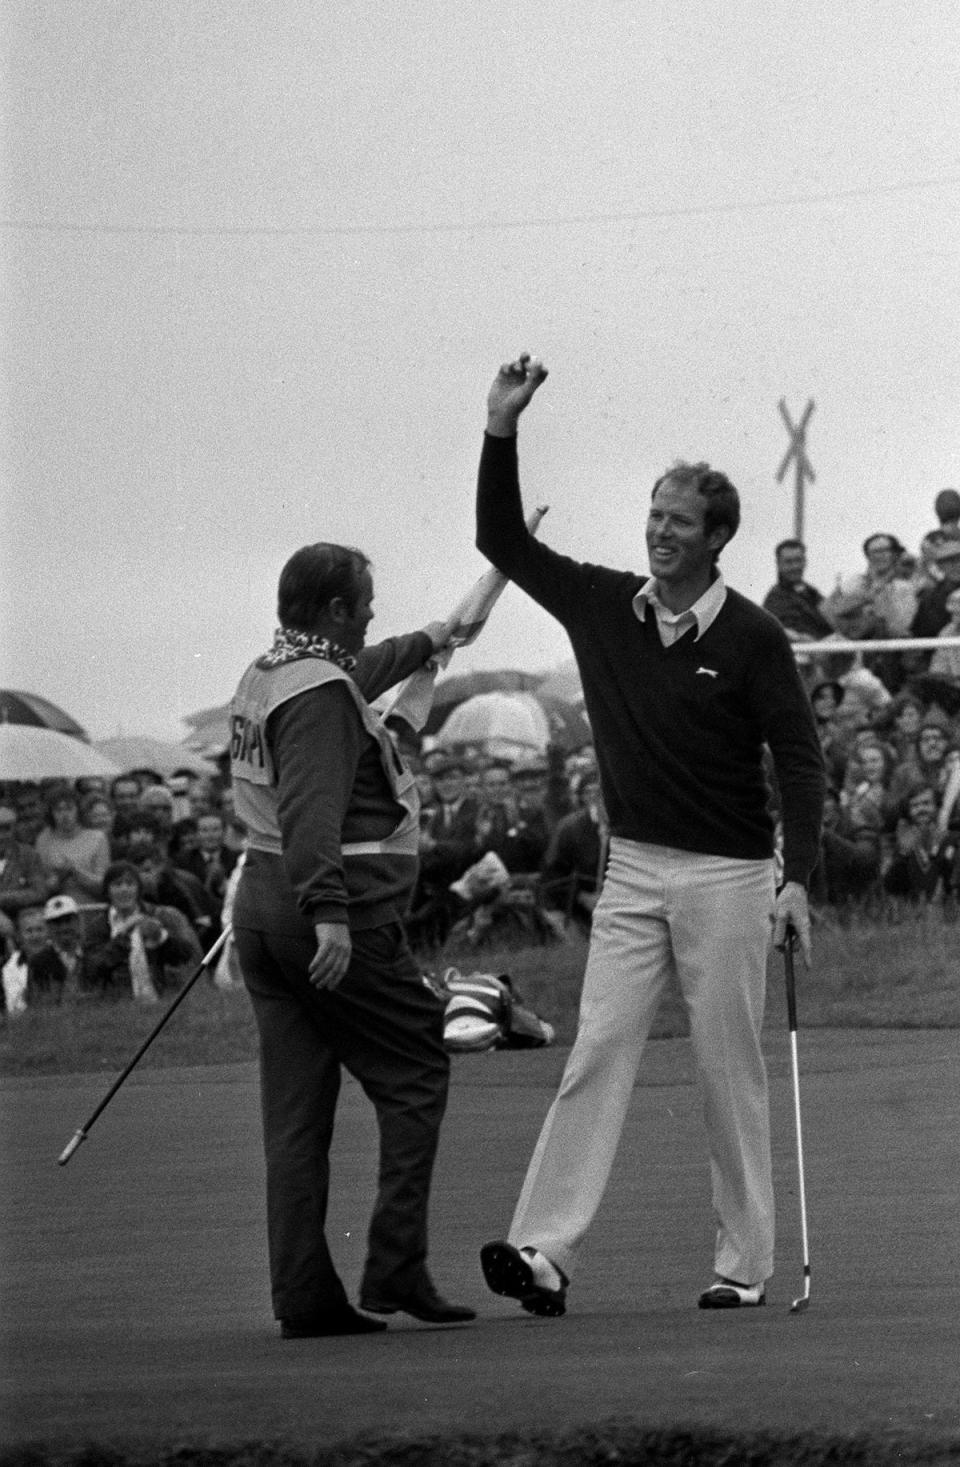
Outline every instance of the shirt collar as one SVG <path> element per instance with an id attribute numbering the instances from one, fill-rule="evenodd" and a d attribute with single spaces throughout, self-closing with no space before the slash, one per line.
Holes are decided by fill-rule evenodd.
<path id="1" fill-rule="evenodd" d="M 697 626 L 695 640 L 699 640 L 715 621 L 725 601 L 727 592 L 721 571 L 716 567 L 713 579 L 705 592 L 687 611 L 672 614 L 664 605 L 659 595 L 658 583 L 655 577 L 649 577 L 639 589 L 633 599 L 633 608 L 638 620 L 645 620 L 647 605 L 652 606 L 658 621 L 668 623 L 683 623 Z"/>

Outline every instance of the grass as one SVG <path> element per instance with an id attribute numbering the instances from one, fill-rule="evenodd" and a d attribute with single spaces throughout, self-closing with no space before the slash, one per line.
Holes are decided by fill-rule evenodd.
<path id="1" fill-rule="evenodd" d="M 657 1429 L 630 1418 L 550 1433 L 535 1430 L 493 1434 L 363 1438 L 313 1450 L 285 1442 L 254 1441 L 217 1445 L 182 1441 L 151 1448 L 106 1442 L 54 1447 L 38 1442 L 0 1448 L 0 1467 L 602 1467 L 656 1464 L 660 1467 L 810 1467 L 823 1463 L 854 1467 L 960 1467 L 960 1444 L 892 1434 L 886 1437 L 755 1434 L 684 1426 Z M 800 1027 L 960 1027 L 960 986 L 953 980 L 960 930 L 930 917 L 896 926 L 819 926 L 812 972 L 797 968 Z M 158 1013 L 129 1004 L 83 1004 L 37 1009 L 0 1026 L 0 1071 L 8 1076 L 121 1070 L 157 1021 Z M 509 975 L 528 1004 L 556 1025 L 561 1044 L 572 1039 L 586 952 L 582 939 L 551 946 L 445 952 L 423 963 L 437 973 L 448 965 Z M 256 1037 L 248 1000 L 243 990 L 219 991 L 204 979 L 197 984 L 143 1059 L 146 1066 L 214 1064 L 255 1059 Z M 686 1020 L 677 993 L 666 993 L 653 1032 L 661 1037 L 686 1033 Z M 774 954 L 769 971 L 768 1023 L 786 1022 L 782 963 Z"/>
<path id="2" fill-rule="evenodd" d="M 797 963 L 798 1023 L 802 1027 L 960 1028 L 960 987 L 955 976 L 960 948 L 960 927 L 946 924 L 934 913 L 896 925 L 857 924 L 846 927 L 822 924 L 816 931 L 814 963 L 809 973 Z M 131 1058 L 164 1011 L 132 1004 L 88 1002 L 32 1009 L 16 1020 L 0 1022 L 0 1075 L 118 1072 Z M 555 945 L 447 951 L 424 957 L 424 967 L 440 974 L 446 966 L 510 975 L 525 1003 L 555 1026 L 560 1044 L 573 1039 L 586 953 L 585 941 L 573 936 Z M 230 1063 L 256 1059 L 256 1037 L 249 1004 L 244 990 L 218 990 L 201 978 L 144 1057 L 144 1066 Z M 653 1029 L 653 1038 L 687 1034 L 686 1017 L 677 991 L 666 992 Z M 768 975 L 768 1025 L 786 1023 L 782 962 L 773 954 Z"/>
<path id="3" fill-rule="evenodd" d="M 648 1428 L 637 1422 L 616 1420 L 599 1426 L 575 1428 L 565 1432 L 520 1431 L 482 1436 L 469 1434 L 358 1440 L 312 1451 L 276 1442 L 248 1442 L 232 1446 L 173 1445 L 148 1453 L 93 1443 L 63 1450 L 48 1449 L 42 1443 L 0 1451 L 0 1467 L 811 1467 L 828 1463 L 835 1467 L 956 1467 L 960 1460 L 960 1445 L 921 1441 L 914 1437 L 820 1436 L 809 1433 L 780 1437 L 764 1433 L 739 1434 L 703 1428 Z"/>

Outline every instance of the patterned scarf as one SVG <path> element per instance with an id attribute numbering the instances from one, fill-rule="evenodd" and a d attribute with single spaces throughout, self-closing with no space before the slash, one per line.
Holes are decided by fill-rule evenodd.
<path id="1" fill-rule="evenodd" d="M 345 651 L 330 639 L 287 627 L 281 627 L 276 630 L 272 648 L 257 661 L 261 667 L 275 667 L 290 661 L 311 657 L 333 662 L 344 671 L 351 672 L 356 666 L 356 658 Z"/>

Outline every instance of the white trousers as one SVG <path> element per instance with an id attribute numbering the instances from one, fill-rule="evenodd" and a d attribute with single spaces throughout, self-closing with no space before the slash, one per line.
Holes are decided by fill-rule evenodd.
<path id="1" fill-rule="evenodd" d="M 713 1206 L 718 1221 L 714 1265 L 716 1273 L 748 1284 L 767 1279 L 773 1271 L 774 1212 L 766 1071 L 760 1044 L 774 885 L 773 861 L 746 861 L 701 855 L 613 838 L 604 888 L 595 910 L 576 1040 L 529 1166 L 508 1237 L 515 1246 L 536 1246 L 570 1277 L 578 1248 L 600 1204 L 620 1139 L 643 1047 L 665 984 L 675 972 L 687 1010 L 704 1110 L 711 1165 Z"/>

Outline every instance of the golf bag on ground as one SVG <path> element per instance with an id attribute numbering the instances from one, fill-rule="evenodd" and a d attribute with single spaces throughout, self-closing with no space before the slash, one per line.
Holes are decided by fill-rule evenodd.
<path id="1" fill-rule="evenodd" d="M 446 969 L 438 985 L 446 999 L 444 1023 L 444 1045 L 452 1053 L 480 1052 L 496 1048 L 522 1048 L 543 1047 L 553 1043 L 555 1036 L 553 1027 L 530 1010 L 514 992 L 508 974 L 496 975 L 477 972 L 464 975 L 455 966 Z"/>

